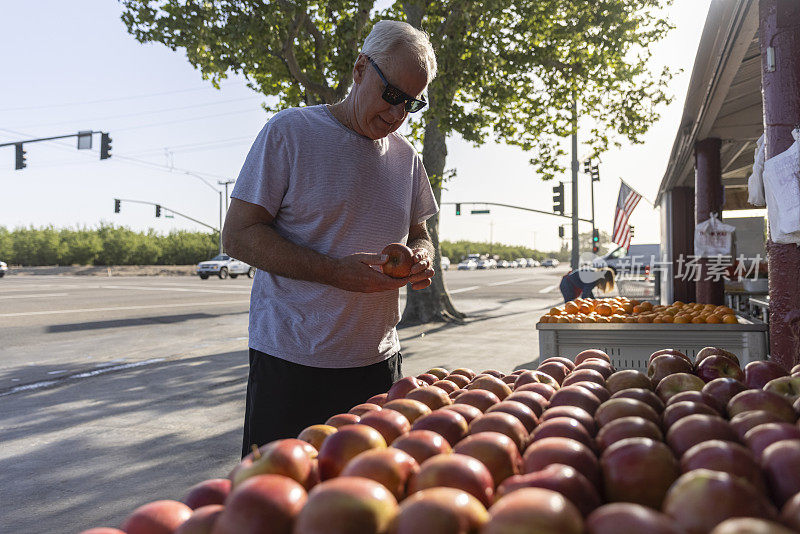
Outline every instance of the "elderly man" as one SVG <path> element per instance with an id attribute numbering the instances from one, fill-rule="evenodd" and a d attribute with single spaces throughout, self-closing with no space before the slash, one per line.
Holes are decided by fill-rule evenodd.
<path id="1" fill-rule="evenodd" d="M 433 248 L 424 222 L 438 210 L 420 155 L 405 138 L 396 132 L 408 115 L 425 107 L 424 91 L 436 72 L 436 59 L 426 35 L 404 22 L 379 21 L 366 39 L 353 68 L 353 85 L 347 97 L 339 103 L 283 110 L 271 118 L 258 136 L 247 157 L 232 194 L 232 201 L 222 235 L 227 253 L 258 268 L 252 289 L 249 325 L 250 371 L 247 390 L 243 453 L 272 440 L 295 436 L 306 426 L 325 422 L 328 418 L 387 390 L 402 375 L 399 341 L 395 327 L 399 320 L 398 289 L 410 283 L 414 291 L 431 285 Z M 380 266 L 387 261 L 379 252 L 391 242 L 404 242 L 413 250 L 415 263 L 408 278 L 396 279 L 381 273 Z"/>

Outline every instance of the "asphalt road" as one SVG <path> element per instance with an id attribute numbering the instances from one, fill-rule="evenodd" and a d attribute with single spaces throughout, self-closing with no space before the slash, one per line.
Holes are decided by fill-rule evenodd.
<path id="1" fill-rule="evenodd" d="M 138 505 L 157 499 L 180 499 L 191 485 L 205 479 L 223 476 L 235 465 L 241 446 L 241 427 L 247 371 L 247 319 L 250 279 L 202 281 L 191 277 L 126 277 L 8 276 L 0 280 L 0 501 L 0 532 L 77 532 L 93 526 L 115 526 Z M 506 371 L 536 361 L 538 343 L 534 323 L 560 296 L 556 286 L 565 268 L 446 272 L 446 282 L 456 306 L 470 315 L 466 325 L 434 324 L 400 329 L 404 374 L 417 374 L 433 366 L 491 368 Z"/>

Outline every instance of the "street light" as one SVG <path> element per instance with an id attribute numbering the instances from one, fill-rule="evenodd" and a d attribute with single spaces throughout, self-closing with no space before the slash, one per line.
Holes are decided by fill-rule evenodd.
<path id="1" fill-rule="evenodd" d="M 223 191 L 217 189 L 203 177 L 197 174 L 188 171 L 184 171 L 185 174 L 195 177 L 199 179 L 216 193 L 219 195 L 219 228 L 218 235 L 219 253 L 222 254 L 223 252 L 223 247 L 221 235 L 223 224 L 224 215 L 223 211 L 225 202 L 223 200 Z"/>

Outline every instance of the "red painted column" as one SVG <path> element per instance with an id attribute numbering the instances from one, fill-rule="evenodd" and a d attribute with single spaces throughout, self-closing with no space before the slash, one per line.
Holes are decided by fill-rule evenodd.
<path id="1" fill-rule="evenodd" d="M 695 143 L 695 221 L 696 225 L 710 218 L 710 213 L 716 213 L 721 217 L 723 202 L 723 192 L 720 154 L 721 140 L 716 138 L 708 138 Z M 702 265 L 700 278 L 696 284 L 696 301 L 700 303 L 720 305 L 724 304 L 724 280 L 706 280 L 707 274 L 707 260 L 703 259 L 698 262 Z"/>
<path id="2" fill-rule="evenodd" d="M 682 257 L 685 261 L 694 254 L 695 202 L 694 190 L 689 187 L 677 187 L 671 190 L 670 198 L 672 217 L 672 259 L 674 276 L 673 281 L 673 297 L 675 301 L 690 302 L 696 302 L 696 285 L 694 279 L 688 276 L 678 276 L 680 269 L 679 259 Z"/>
<path id="3" fill-rule="evenodd" d="M 796 0 L 761 0 L 759 5 L 764 119 L 766 143 L 766 157 L 771 158 L 789 148 L 793 142 L 791 130 L 800 123 L 800 3 Z M 769 266 L 770 316 L 770 357 L 787 369 L 800 362 L 800 250 L 795 244 L 777 244 L 770 241 L 766 244 Z M 768 63 L 768 47 L 774 48 L 774 66 Z"/>

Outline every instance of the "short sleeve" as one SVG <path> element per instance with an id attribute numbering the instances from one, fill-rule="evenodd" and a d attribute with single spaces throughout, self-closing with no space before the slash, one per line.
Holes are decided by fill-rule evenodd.
<path id="1" fill-rule="evenodd" d="M 413 172 L 414 186 L 414 198 L 412 204 L 411 218 L 410 218 L 412 226 L 420 224 L 438 212 L 439 210 L 428 176 L 423 164 L 422 159 L 419 154 L 415 154 L 414 168 Z"/>
<path id="2" fill-rule="evenodd" d="M 281 206 L 283 198 L 289 186 L 290 164 L 287 143 L 285 137 L 275 123 L 276 116 L 267 123 L 256 138 L 246 158 L 237 180 L 231 196 L 240 200 L 264 207 L 275 218 Z"/>

